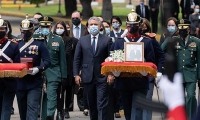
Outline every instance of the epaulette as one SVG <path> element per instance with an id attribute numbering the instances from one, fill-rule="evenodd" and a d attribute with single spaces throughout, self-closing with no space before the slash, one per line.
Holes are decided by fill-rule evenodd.
<path id="1" fill-rule="evenodd" d="M 39 38 L 32 38 L 35 40 L 44 40 L 46 38 L 42 37 L 37 37 Z"/>
<path id="2" fill-rule="evenodd" d="M 17 42 L 16 39 L 11 39 L 10 41 L 17 44 L 19 43 Z"/>
<path id="3" fill-rule="evenodd" d="M 190 36 L 190 38 L 194 38 L 198 40 L 200 40 L 200 39 L 194 36 Z"/>
<path id="4" fill-rule="evenodd" d="M 145 35 L 141 35 L 141 37 L 149 39 L 153 39 L 152 38 L 146 35 L 145 37 Z"/>
<path id="5" fill-rule="evenodd" d="M 145 33 L 146 35 L 152 38 L 156 36 L 156 34 L 154 33 Z"/>
<path id="6" fill-rule="evenodd" d="M 20 38 L 16 39 L 11 39 L 14 40 L 17 42 L 21 41 L 22 39 L 23 38 Z"/>

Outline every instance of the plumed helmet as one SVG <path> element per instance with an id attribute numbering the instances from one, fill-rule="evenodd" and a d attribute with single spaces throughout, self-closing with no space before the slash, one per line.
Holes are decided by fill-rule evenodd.
<path id="1" fill-rule="evenodd" d="M 128 14 L 126 19 L 126 23 L 131 24 L 136 24 L 141 22 L 141 17 L 136 13 L 134 9 L 132 9 L 131 13 Z"/>
<path id="2" fill-rule="evenodd" d="M 7 29 L 7 22 L 6 22 L 1 18 L 1 14 L 0 16 L 0 27 L 6 27 Z"/>
<path id="3" fill-rule="evenodd" d="M 21 24 L 20 25 L 20 29 L 23 30 L 28 30 L 32 29 L 34 25 L 33 26 L 33 22 L 32 24 L 28 19 L 28 14 L 26 14 L 26 19 L 22 20 Z"/>

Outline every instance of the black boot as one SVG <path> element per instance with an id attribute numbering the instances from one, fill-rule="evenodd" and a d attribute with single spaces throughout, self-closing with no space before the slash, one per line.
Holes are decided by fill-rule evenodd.
<path id="1" fill-rule="evenodd" d="M 64 116 L 66 119 L 70 118 L 69 111 L 70 110 L 66 109 L 64 111 Z"/>
<path id="2" fill-rule="evenodd" d="M 46 120 L 54 120 L 52 116 L 48 116 L 47 115 Z"/>
<path id="3" fill-rule="evenodd" d="M 63 116 L 62 112 L 58 111 L 57 113 L 56 120 L 63 120 Z"/>

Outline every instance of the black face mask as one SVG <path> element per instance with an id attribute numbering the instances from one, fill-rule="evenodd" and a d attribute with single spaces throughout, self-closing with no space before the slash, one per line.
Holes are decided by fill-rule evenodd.
<path id="1" fill-rule="evenodd" d="M 0 39 L 3 39 L 5 37 L 6 33 L 5 31 L 0 31 Z"/>
<path id="2" fill-rule="evenodd" d="M 78 25 L 80 24 L 80 19 L 72 19 L 72 23 L 77 26 Z"/>
<path id="3" fill-rule="evenodd" d="M 139 28 L 140 27 L 135 25 L 131 27 L 130 32 L 132 34 L 134 34 L 138 32 Z"/>
<path id="4" fill-rule="evenodd" d="M 187 37 L 188 33 L 186 29 L 180 29 L 179 31 L 179 35 L 184 39 Z"/>
<path id="5" fill-rule="evenodd" d="M 27 41 L 31 38 L 32 34 L 32 32 L 28 31 L 23 32 L 21 33 L 24 34 L 24 40 Z"/>

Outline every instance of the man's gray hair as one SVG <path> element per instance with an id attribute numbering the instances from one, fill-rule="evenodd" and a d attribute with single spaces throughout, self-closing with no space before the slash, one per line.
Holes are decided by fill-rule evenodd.
<path id="1" fill-rule="evenodd" d="M 94 16 L 92 17 L 90 17 L 88 21 L 88 25 L 89 25 L 91 20 L 95 20 L 98 21 L 98 22 L 100 26 L 101 22 L 99 18 Z"/>

